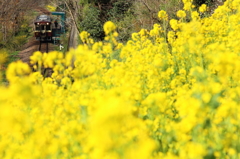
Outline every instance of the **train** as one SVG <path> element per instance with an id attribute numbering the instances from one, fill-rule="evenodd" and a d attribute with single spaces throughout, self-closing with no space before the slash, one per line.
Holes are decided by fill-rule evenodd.
<path id="1" fill-rule="evenodd" d="M 34 36 L 35 36 L 37 40 L 44 41 L 52 41 L 53 33 L 53 26 L 52 28 L 53 23 L 52 18 L 48 15 L 39 15 L 34 22 L 34 27 L 35 25 L 34 31 L 35 29 Z"/>

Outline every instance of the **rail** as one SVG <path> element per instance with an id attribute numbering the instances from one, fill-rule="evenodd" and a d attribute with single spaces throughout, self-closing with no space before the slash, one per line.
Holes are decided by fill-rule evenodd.
<path id="1" fill-rule="evenodd" d="M 42 52 L 44 52 L 48 53 L 48 42 L 46 42 L 40 41 L 39 48 L 38 50 Z M 43 49 L 42 44 L 45 44 L 45 49 L 46 51 L 41 50 Z"/>
<path id="2" fill-rule="evenodd" d="M 48 42 L 46 42 L 40 41 L 39 45 L 39 49 L 37 49 L 41 52 L 43 52 L 48 53 L 49 49 L 48 44 Z M 45 77 L 51 77 L 52 73 L 53 73 L 53 69 L 51 68 L 41 68 L 41 75 L 42 73 L 43 77 L 47 78 Z M 45 47 L 45 51 L 44 49 Z"/>

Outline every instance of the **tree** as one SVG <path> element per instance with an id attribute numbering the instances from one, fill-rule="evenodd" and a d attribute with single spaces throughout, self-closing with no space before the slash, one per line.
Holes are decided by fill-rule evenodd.
<path id="1" fill-rule="evenodd" d="M 0 31 L 2 34 L 2 41 L 7 41 L 7 39 L 15 34 L 18 30 L 20 28 L 21 22 L 23 19 L 24 14 L 30 10 L 33 6 L 38 4 L 40 2 L 36 0 L 1 0 L 0 5 Z"/>

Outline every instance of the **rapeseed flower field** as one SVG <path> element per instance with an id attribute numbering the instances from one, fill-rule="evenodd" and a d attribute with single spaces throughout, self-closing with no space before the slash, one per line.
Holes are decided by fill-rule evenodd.
<path id="1" fill-rule="evenodd" d="M 132 39 L 125 44 L 121 44 L 117 40 L 116 26 L 111 22 L 105 23 L 104 28 L 106 36 L 104 41 L 94 42 L 86 31 L 80 34 L 83 44 L 65 54 L 55 51 L 48 53 L 35 52 L 30 61 L 38 72 L 32 72 L 28 65 L 19 61 L 10 64 L 7 70 L 7 78 L 9 82 L 9 86 L 0 85 L 0 158 L 5 159 L 62 159 L 179 159 L 220 159 L 224 158 L 235 159 L 240 158 L 240 140 L 239 136 L 240 124 L 240 0 L 228 0 L 209 17 L 203 17 L 207 8 L 204 4 L 199 9 L 193 8 L 192 0 L 184 0 L 184 8 L 176 13 L 178 19 L 169 19 L 166 11 L 159 11 L 158 15 L 163 25 L 154 24 L 152 31 L 143 29 L 139 32 L 132 34 Z M 52 68 L 54 72 L 51 77 L 46 78 L 40 73 L 43 68 Z M 191 16 L 191 20 L 186 20 L 187 15 Z M 0 63 L 4 61 L 5 57 L 0 59 Z M 169 32 L 168 26 L 172 28 Z"/>

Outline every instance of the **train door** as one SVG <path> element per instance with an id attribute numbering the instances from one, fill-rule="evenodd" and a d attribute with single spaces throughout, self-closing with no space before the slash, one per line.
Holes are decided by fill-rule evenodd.
<path id="1" fill-rule="evenodd" d="M 48 40 L 52 40 L 52 28 L 51 23 L 47 23 L 46 27 L 47 37 Z"/>
<path id="2" fill-rule="evenodd" d="M 41 35 L 40 36 L 41 38 L 45 38 L 46 36 L 46 25 L 42 24 L 41 26 L 40 24 L 40 33 Z"/>
<path id="3" fill-rule="evenodd" d="M 40 29 L 41 33 L 45 33 L 46 31 L 46 26 L 44 25 L 40 25 Z"/>
<path id="4" fill-rule="evenodd" d="M 51 31 L 51 26 L 52 25 L 48 24 L 46 26 L 46 31 Z"/>
<path id="5" fill-rule="evenodd" d="M 36 32 L 40 32 L 40 27 L 38 23 L 36 24 L 35 25 L 35 30 Z"/>

